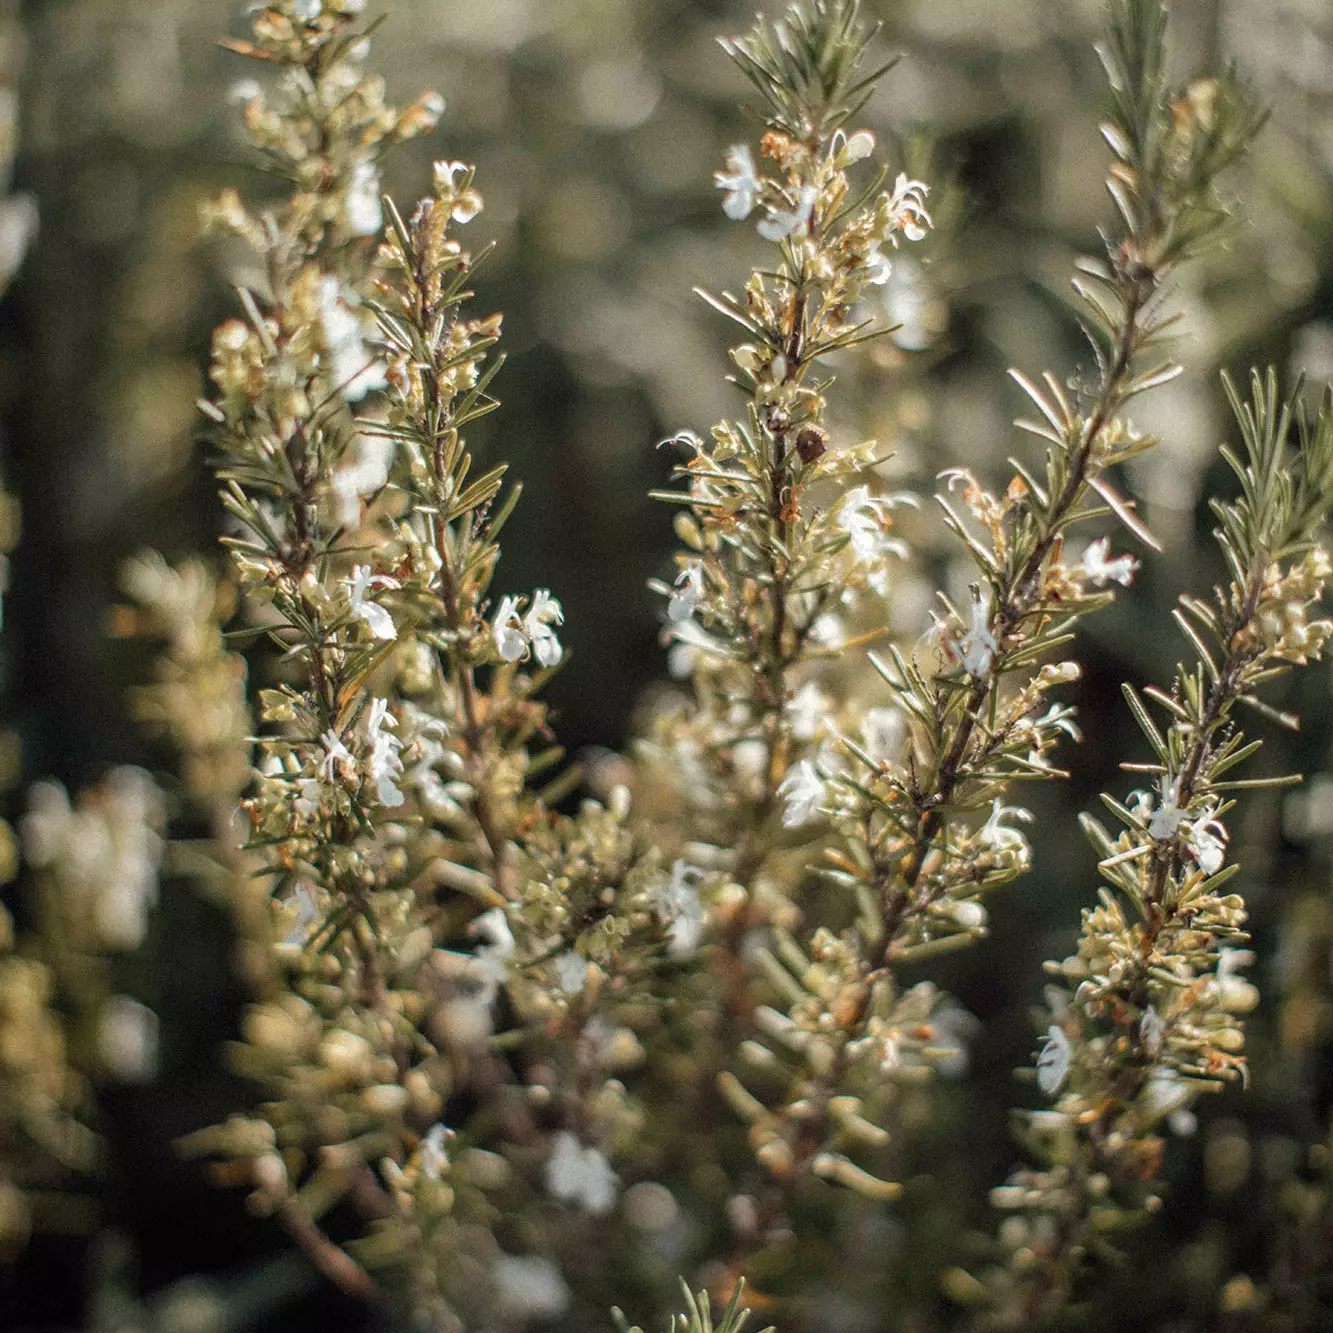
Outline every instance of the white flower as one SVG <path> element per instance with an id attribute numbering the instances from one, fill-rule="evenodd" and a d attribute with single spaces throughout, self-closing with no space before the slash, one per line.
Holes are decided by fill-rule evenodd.
<path id="1" fill-rule="evenodd" d="M 710 635 L 694 619 L 685 619 L 671 625 L 669 631 L 674 642 L 668 654 L 667 664 L 669 674 L 675 679 L 683 679 L 693 674 L 701 658 L 725 659 L 733 655 L 722 641 Z"/>
<path id="2" fill-rule="evenodd" d="M 692 617 L 703 595 L 702 563 L 698 560 L 691 560 L 675 580 L 675 590 L 671 593 L 666 610 L 668 622 L 678 624 Z"/>
<path id="3" fill-rule="evenodd" d="M 845 630 L 841 619 L 835 612 L 825 612 L 820 614 L 810 626 L 808 637 L 815 644 L 822 648 L 832 650 L 840 648 L 845 644 Z"/>
<path id="4" fill-rule="evenodd" d="M 1079 567 L 1085 580 L 1094 587 L 1103 587 L 1112 580 L 1128 588 L 1139 565 L 1137 559 L 1127 554 L 1109 560 L 1110 539 L 1105 537 L 1089 545 L 1084 553 Z"/>
<path id="5" fill-rule="evenodd" d="M 1149 1004 L 1142 1015 L 1139 1026 L 1139 1036 L 1145 1051 L 1154 1059 L 1161 1051 L 1163 1043 L 1166 1025 L 1153 1005 Z"/>
<path id="6" fill-rule="evenodd" d="M 292 0 L 292 11 L 295 18 L 307 23 L 313 22 L 322 13 L 322 0 Z"/>
<path id="7" fill-rule="evenodd" d="M 322 802 L 322 791 L 319 781 L 312 779 L 304 779 L 299 782 L 298 795 L 293 803 L 297 814 L 307 818 L 313 818 L 318 815 Z"/>
<path id="8" fill-rule="evenodd" d="M 297 885 L 288 903 L 295 902 L 296 913 L 292 926 L 281 943 L 285 946 L 300 949 L 308 942 L 314 928 L 321 920 L 321 912 L 313 891 L 308 883 L 301 881 Z"/>
<path id="9" fill-rule="evenodd" d="M 421 1171 L 428 1179 L 439 1181 L 443 1170 L 450 1164 L 445 1146 L 452 1133 L 444 1124 L 437 1122 L 431 1126 L 422 1139 L 419 1154 Z"/>
<path id="10" fill-rule="evenodd" d="M 368 565 L 358 565 L 353 568 L 352 578 L 347 580 L 350 590 L 350 612 L 353 618 L 363 619 L 376 639 L 391 640 L 397 636 L 397 631 L 388 610 L 376 602 L 365 600 L 374 586 L 396 589 L 401 586 L 397 580 L 385 575 L 372 575 Z"/>
<path id="11" fill-rule="evenodd" d="M 864 128 L 855 132 L 839 147 L 842 131 L 834 136 L 834 144 L 836 160 L 840 166 L 846 166 L 869 157 L 875 149 L 875 139 L 872 132 Z"/>
<path id="12" fill-rule="evenodd" d="M 262 90 L 258 82 L 253 79 L 246 78 L 235 82 L 227 89 L 226 98 L 228 104 L 246 106 L 249 102 L 262 98 Z"/>
<path id="13" fill-rule="evenodd" d="M 1236 974 L 1239 968 L 1253 964 L 1256 958 L 1252 951 L 1225 947 L 1220 950 L 1213 982 L 1218 1001 L 1223 1009 L 1231 1013 L 1246 1013 L 1253 1009 L 1259 1000 L 1259 991 L 1253 984 Z"/>
<path id="14" fill-rule="evenodd" d="M 866 562 L 879 560 L 886 553 L 903 554 L 905 550 L 901 543 L 886 537 L 887 515 L 896 502 L 896 497 L 872 496 L 868 487 L 863 485 L 852 489 L 843 498 L 839 506 L 839 522 L 848 535 L 851 548 L 860 560 Z"/>
<path id="15" fill-rule="evenodd" d="M 984 591 L 980 585 L 971 585 L 972 606 L 970 627 L 960 643 L 963 666 L 967 673 L 975 679 L 980 679 L 988 673 L 994 663 L 999 646 L 990 628 L 990 590 L 988 586 Z"/>
<path id="16" fill-rule="evenodd" d="M 1185 816 L 1186 811 L 1178 807 L 1179 791 L 1179 778 L 1169 783 L 1167 775 L 1163 774 L 1159 781 L 1160 807 L 1152 813 L 1148 823 L 1148 832 L 1150 837 L 1157 841 L 1163 841 L 1174 838 Z M 1145 799 L 1150 803 L 1151 797 Z"/>
<path id="17" fill-rule="evenodd" d="M 333 472 L 332 485 L 338 501 L 337 509 L 338 523 L 350 528 L 360 520 L 360 500 L 379 491 L 387 484 L 393 452 L 393 441 L 377 436 L 358 434 L 355 443 L 355 458 Z"/>
<path id="18" fill-rule="evenodd" d="M 570 1291 L 559 1270 L 552 1260 L 543 1256 L 515 1256 L 501 1253 L 490 1265 L 491 1279 L 494 1285 L 496 1302 L 508 1318 L 517 1322 L 554 1319 L 564 1313 L 570 1305 Z"/>
<path id="19" fill-rule="evenodd" d="M 523 657 L 527 650 L 527 642 L 517 612 L 517 597 L 505 596 L 501 601 L 493 622 L 492 635 L 497 650 L 504 661 L 513 663 Z"/>
<path id="20" fill-rule="evenodd" d="M 380 230 L 383 223 L 379 175 L 373 162 L 368 159 L 361 159 L 355 164 L 346 199 L 346 213 L 348 225 L 353 234 L 361 236 L 375 236 Z"/>
<path id="21" fill-rule="evenodd" d="M 563 650 L 552 626 L 563 624 L 564 618 L 561 604 L 545 589 L 538 589 L 534 592 L 530 607 L 523 621 L 523 628 L 532 646 L 533 652 L 541 667 L 553 667 L 561 660 Z"/>
<path id="22" fill-rule="evenodd" d="M 1189 1084 L 1180 1078 L 1176 1069 L 1167 1066 L 1152 1068 L 1143 1087 L 1141 1095 L 1141 1106 L 1153 1120 L 1173 1116 L 1184 1108 L 1194 1094 Z"/>
<path id="23" fill-rule="evenodd" d="M 486 953 L 499 958 L 507 958 L 515 952 L 516 944 L 505 913 L 501 908 L 495 907 L 479 915 L 470 925 L 470 932 L 481 941 L 477 949 L 478 954 Z"/>
<path id="24" fill-rule="evenodd" d="M 325 275 L 319 282 L 319 305 L 321 328 L 328 360 L 328 375 L 349 402 L 361 401 L 369 391 L 384 387 L 387 382 L 384 366 L 369 354 L 364 343 L 361 322 L 356 312 L 348 301 L 337 278 Z"/>
<path id="25" fill-rule="evenodd" d="M 367 738 L 372 746 L 368 762 L 371 780 L 376 784 L 379 802 L 386 807 L 395 807 L 404 803 L 404 796 L 395 781 L 403 775 L 404 765 L 401 756 L 402 740 L 387 729 L 397 727 L 397 721 L 389 711 L 387 701 L 377 697 L 372 703 L 367 728 Z"/>
<path id="26" fill-rule="evenodd" d="M 1048 1029 L 1046 1038 L 1036 1060 L 1037 1082 L 1042 1092 L 1049 1096 L 1054 1095 L 1061 1087 L 1067 1078 L 1072 1059 L 1072 1048 L 1068 1037 L 1060 1026 L 1052 1024 Z"/>
<path id="27" fill-rule="evenodd" d="M 562 1130 L 555 1135 L 554 1148 L 545 1168 L 545 1180 L 548 1191 L 557 1199 L 577 1205 L 590 1214 L 603 1215 L 610 1212 L 615 1204 L 618 1179 L 603 1154 L 594 1147 L 584 1147 L 572 1133 Z"/>
<path id="28" fill-rule="evenodd" d="M 735 145 L 728 149 L 725 160 L 727 170 L 716 172 L 714 176 L 716 186 L 725 192 L 723 206 L 724 214 L 733 220 L 743 220 L 751 213 L 762 190 L 762 183 L 757 175 L 750 148 L 745 145 Z"/>
<path id="29" fill-rule="evenodd" d="M 889 257 L 882 252 L 878 242 L 872 242 L 866 253 L 864 282 L 869 285 L 883 285 L 887 283 L 891 275 L 893 267 Z"/>
<path id="30" fill-rule="evenodd" d="M 469 925 L 469 932 L 480 941 L 472 954 L 477 976 L 481 983 L 481 992 L 478 999 L 487 1006 L 497 997 L 499 986 L 508 980 L 508 959 L 515 953 L 516 945 L 505 911 L 497 907 L 482 913 Z"/>
<path id="31" fill-rule="evenodd" d="M 472 170 L 468 164 L 460 161 L 445 162 L 437 161 L 434 165 L 434 177 L 436 189 L 442 199 L 450 204 L 450 217 L 461 224 L 468 223 L 479 214 L 483 206 L 481 194 L 469 185 L 459 188 L 456 178 L 461 176 L 467 181 Z"/>
<path id="32" fill-rule="evenodd" d="M 587 977 L 588 961 L 575 950 L 569 950 L 557 956 L 553 960 L 558 982 L 565 993 L 571 995 L 580 994 L 585 988 Z"/>
<path id="33" fill-rule="evenodd" d="M 1040 732 L 1045 731 L 1057 732 L 1062 731 L 1076 742 L 1082 740 L 1081 731 L 1074 720 L 1075 712 L 1074 707 L 1052 704 L 1044 714 L 1034 722 L 1034 729 Z"/>
<path id="34" fill-rule="evenodd" d="M 790 721 L 792 735 L 798 740 L 810 740 L 823 730 L 831 705 L 829 697 L 812 681 L 807 681 L 796 693 L 787 705 L 786 711 Z"/>
<path id="35" fill-rule="evenodd" d="M 768 215 L 757 224 L 757 230 L 764 239 L 775 242 L 790 236 L 803 234 L 811 218 L 818 191 L 812 185 L 800 188 L 796 206 L 791 212 L 770 208 Z"/>
<path id="36" fill-rule="evenodd" d="M 993 801 L 991 814 L 976 836 L 984 846 L 997 852 L 1026 852 L 1027 840 L 1019 830 L 1001 823 L 1006 816 L 1011 816 L 1024 822 L 1032 822 L 1032 813 L 1024 808 L 1003 806 L 998 798 Z"/>
<path id="37" fill-rule="evenodd" d="M 1228 833 L 1222 822 L 1216 819 L 1194 821 L 1186 839 L 1186 843 L 1197 864 L 1205 875 L 1214 875 L 1220 870 L 1224 861 Z"/>
<path id="38" fill-rule="evenodd" d="M 924 183 L 908 179 L 905 173 L 900 173 L 896 179 L 893 194 L 887 198 L 887 224 L 895 246 L 897 242 L 895 233 L 900 231 L 909 241 L 921 241 L 925 236 L 927 227 L 933 225 L 930 216 L 924 207 L 925 199 L 929 191 Z"/>
<path id="39" fill-rule="evenodd" d="M 354 757 L 334 730 L 330 729 L 320 737 L 324 752 L 318 766 L 323 781 L 328 785 L 335 785 L 344 772 L 355 767 Z"/>
<path id="40" fill-rule="evenodd" d="M 801 759 L 789 772 L 777 789 L 777 795 L 786 801 L 782 817 L 783 827 L 796 828 L 813 821 L 818 815 L 821 807 L 827 798 L 826 783 L 810 759 Z"/>
<path id="41" fill-rule="evenodd" d="M 673 864 L 671 878 L 667 884 L 657 886 L 652 893 L 654 905 L 663 922 L 667 924 L 668 952 L 672 957 L 687 957 L 696 952 L 701 938 L 704 920 L 704 911 L 698 890 L 691 881 L 703 873 L 679 857 Z"/>

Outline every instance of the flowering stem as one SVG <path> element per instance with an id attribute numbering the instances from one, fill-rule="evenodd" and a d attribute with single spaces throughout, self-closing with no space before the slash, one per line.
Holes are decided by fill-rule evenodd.
<path id="1" fill-rule="evenodd" d="M 1080 435 L 1063 489 L 1043 515 L 1042 531 L 1017 573 L 1010 576 L 999 600 L 995 638 L 1000 645 L 1031 615 L 1045 611 L 1041 595 L 1041 573 L 1064 527 L 1073 515 L 1085 489 L 1096 440 L 1122 401 L 1138 341 L 1138 315 L 1155 282 L 1151 274 L 1141 273 L 1130 279 L 1115 360 L 1105 376 L 1102 392 Z M 917 821 L 906 855 L 896 865 L 891 861 L 877 867 L 877 885 L 882 906 L 880 962 L 871 977 L 888 976 L 895 946 L 907 921 L 930 906 L 939 890 L 914 896 L 930 851 L 945 822 L 945 813 L 959 783 L 970 775 L 965 763 L 982 708 L 998 688 L 1001 659 L 997 656 L 974 682 L 953 738 L 937 768 L 931 788 L 916 793 Z M 986 758 L 985 746 L 977 764 Z"/>

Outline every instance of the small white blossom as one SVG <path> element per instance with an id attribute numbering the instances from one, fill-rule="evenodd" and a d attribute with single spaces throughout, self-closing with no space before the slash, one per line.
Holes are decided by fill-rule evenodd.
<path id="1" fill-rule="evenodd" d="M 506 596 L 502 599 L 493 621 L 492 636 L 497 650 L 504 661 L 513 663 L 523 657 L 527 650 L 527 640 L 517 613 L 517 597 Z"/>
<path id="2" fill-rule="evenodd" d="M 902 543 L 887 537 L 886 532 L 889 511 L 893 508 L 899 497 L 873 496 L 867 486 L 862 485 L 852 489 L 842 499 L 838 512 L 840 525 L 848 535 L 850 547 L 862 562 L 877 561 L 887 554 L 906 554 Z"/>
<path id="3" fill-rule="evenodd" d="M 1166 1118 L 1175 1132 L 1182 1133 L 1182 1126 L 1174 1118 L 1182 1113 L 1188 1114 L 1186 1107 L 1194 1094 L 1190 1084 L 1181 1078 L 1176 1070 L 1168 1065 L 1151 1069 L 1141 1094 L 1141 1106 L 1152 1119 Z"/>
<path id="4" fill-rule="evenodd" d="M 324 753 L 319 762 L 319 772 L 326 785 L 336 785 L 341 775 L 355 766 L 355 759 L 335 730 L 329 729 L 320 738 Z"/>
<path id="5" fill-rule="evenodd" d="M 808 681 L 801 687 L 787 704 L 786 712 L 790 720 L 792 736 L 800 740 L 811 740 L 824 729 L 831 706 L 831 699 L 812 681 Z"/>
<path id="6" fill-rule="evenodd" d="M 1128 588 L 1139 565 L 1138 560 L 1127 554 L 1109 559 L 1110 539 L 1105 537 L 1089 545 L 1083 555 L 1079 570 L 1086 581 L 1094 587 L 1104 587 L 1112 580 Z"/>
<path id="7" fill-rule="evenodd" d="M 562 657 L 563 650 L 552 626 L 563 624 L 564 616 L 560 602 L 545 589 L 537 589 L 534 593 L 530 607 L 523 621 L 524 630 L 532 646 L 533 653 L 541 666 L 550 668 L 558 664 Z"/>
<path id="8" fill-rule="evenodd" d="M 1178 806 L 1179 794 L 1179 778 L 1169 782 L 1167 775 L 1163 774 L 1159 782 L 1160 805 L 1151 815 L 1148 824 L 1149 837 L 1157 841 L 1163 841 L 1174 838 L 1187 812 Z M 1150 796 L 1146 802 L 1152 802 Z"/>
<path id="9" fill-rule="evenodd" d="M 827 799 L 826 782 L 810 759 L 801 759 L 789 772 L 777 789 L 777 795 L 786 802 L 782 817 L 783 826 L 790 828 L 799 827 L 812 821 L 819 815 L 821 808 Z"/>
<path id="10" fill-rule="evenodd" d="M 654 906 L 667 927 L 668 951 L 672 957 L 688 957 L 697 951 L 702 934 L 704 919 L 704 910 L 699 893 L 693 882 L 702 872 L 679 857 L 673 864 L 670 880 L 664 885 L 657 886 L 652 893 Z"/>
<path id="11" fill-rule="evenodd" d="M 490 1264 L 490 1274 L 495 1290 L 496 1303 L 509 1319 L 519 1322 L 554 1319 L 566 1311 L 570 1303 L 570 1291 L 558 1268 L 550 1259 L 543 1256 L 517 1256 L 501 1254 Z"/>
<path id="12" fill-rule="evenodd" d="M 1166 1024 L 1151 1003 L 1145 1010 L 1139 1023 L 1139 1036 L 1145 1050 L 1150 1057 L 1155 1058 L 1161 1052 Z"/>
<path id="13" fill-rule="evenodd" d="M 389 711 L 387 701 L 381 697 L 372 702 L 366 734 L 371 746 L 368 763 L 371 781 L 376 784 L 378 799 L 385 807 L 396 807 L 404 803 L 404 795 L 395 782 L 403 776 L 404 766 L 401 756 L 402 740 L 389 729 L 397 727 L 397 721 Z"/>
<path id="14" fill-rule="evenodd" d="M 596 1148 L 583 1146 L 571 1132 L 562 1130 L 555 1135 L 554 1147 L 545 1169 L 545 1184 L 553 1197 L 577 1205 L 590 1214 L 606 1215 L 615 1205 L 618 1179 L 603 1154 Z"/>
<path id="15" fill-rule="evenodd" d="M 588 963 L 584 957 L 574 950 L 568 950 L 556 956 L 553 962 L 559 984 L 563 992 L 570 995 L 579 995 L 586 987 Z"/>
<path id="16" fill-rule="evenodd" d="M 328 360 L 328 375 L 349 402 L 359 402 L 370 391 L 382 388 L 387 384 L 385 367 L 368 352 L 364 341 L 361 321 L 336 277 L 324 276 L 319 282 L 319 306 L 321 327 Z"/>
<path id="17" fill-rule="evenodd" d="M 668 621 L 673 624 L 678 624 L 692 617 L 703 595 L 702 563 L 697 560 L 691 560 L 675 580 L 674 590 L 669 597 L 666 612 Z"/>
<path id="18" fill-rule="evenodd" d="M 819 615 L 810 626 L 808 637 L 811 642 L 824 649 L 834 650 L 842 647 L 845 642 L 845 629 L 841 618 L 835 612 L 824 612 Z"/>
<path id="19" fill-rule="evenodd" d="M 444 1124 L 437 1122 L 431 1126 L 423 1137 L 419 1152 L 421 1171 L 429 1180 L 438 1181 L 449 1162 L 446 1145 L 453 1133 Z"/>
<path id="20" fill-rule="evenodd" d="M 1220 950 L 1213 982 L 1219 1003 L 1224 1010 L 1231 1013 L 1246 1013 L 1253 1009 L 1260 999 L 1257 987 L 1237 974 L 1239 968 L 1254 964 L 1255 956 L 1252 951 L 1225 947 Z"/>
<path id="21" fill-rule="evenodd" d="M 465 225 L 479 214 L 483 206 L 480 193 L 469 185 L 460 189 L 456 179 L 460 176 L 467 180 L 472 169 L 467 163 L 456 161 L 449 162 L 437 161 L 434 165 L 435 186 L 440 196 L 451 204 L 450 216 L 455 221 Z"/>
<path id="22" fill-rule="evenodd" d="M 725 192 L 723 210 L 727 217 L 737 221 L 745 219 L 752 211 L 762 190 L 762 183 L 757 174 L 750 148 L 745 145 L 735 145 L 728 149 L 725 161 L 727 170 L 714 173 L 715 186 Z"/>
<path id="23" fill-rule="evenodd" d="M 348 225 L 353 234 L 361 236 L 374 236 L 379 232 L 383 224 L 380 183 L 379 175 L 373 162 L 368 159 L 361 159 L 355 164 L 346 200 L 346 212 Z"/>
<path id="24" fill-rule="evenodd" d="M 1196 863 L 1205 875 L 1214 875 L 1220 870 L 1225 859 L 1225 850 L 1228 839 L 1227 830 L 1220 820 L 1216 819 L 1194 821 L 1186 839 L 1186 843 Z"/>
<path id="25" fill-rule="evenodd" d="M 974 584 L 971 590 L 972 606 L 970 627 L 959 644 L 964 670 L 976 680 L 987 675 L 994 663 L 998 650 L 998 644 L 990 628 L 990 590 Z"/>
<path id="26" fill-rule="evenodd" d="M 862 128 L 846 139 L 845 144 L 841 143 L 842 131 L 834 136 L 835 157 L 839 165 L 846 166 L 869 157 L 875 150 L 875 138 L 872 132 Z"/>
<path id="27" fill-rule="evenodd" d="M 262 89 L 258 82 L 253 79 L 246 78 L 234 82 L 227 90 L 226 99 L 229 104 L 244 106 L 262 97 Z"/>
<path id="28" fill-rule="evenodd" d="M 481 1001 L 487 1005 L 497 997 L 499 986 L 508 979 L 508 961 L 517 947 L 504 910 L 497 907 L 482 913 L 469 925 L 469 932 L 479 941 L 473 956 L 482 986 Z"/>
<path id="29" fill-rule="evenodd" d="M 670 634 L 674 641 L 668 654 L 667 665 L 669 674 L 675 679 L 685 679 L 694 673 L 701 657 L 724 658 L 731 656 L 730 651 L 722 641 L 710 635 L 694 619 L 686 619 L 675 623 L 670 628 Z"/>
<path id="30" fill-rule="evenodd" d="M 303 948 L 310 938 L 315 926 L 321 922 L 322 914 L 311 885 L 302 880 L 296 886 L 289 903 L 294 901 L 296 908 L 296 914 L 292 925 L 282 942 L 284 946 L 298 949 Z"/>
<path id="31" fill-rule="evenodd" d="M 893 270 L 893 266 L 888 256 L 882 252 L 878 242 L 872 242 L 866 253 L 864 282 L 869 285 L 882 286 L 888 282 Z"/>
<path id="32" fill-rule="evenodd" d="M 803 235 L 810 221 L 818 192 L 812 185 L 800 188 L 795 208 L 790 211 L 770 208 L 768 215 L 757 224 L 757 230 L 764 239 L 775 242 L 794 235 Z"/>
<path id="33" fill-rule="evenodd" d="M 292 8 L 293 16 L 302 21 L 308 23 L 313 22 L 322 12 L 322 0 L 292 0 Z"/>
<path id="34" fill-rule="evenodd" d="M 389 640 L 396 638 L 397 631 L 388 610 L 374 601 L 366 600 L 374 586 L 395 589 L 401 586 L 398 581 L 387 575 L 372 575 L 368 565 L 356 565 L 353 570 L 352 577 L 348 582 L 350 590 L 350 609 L 351 615 L 364 621 L 376 639 Z"/>
<path id="35" fill-rule="evenodd" d="M 905 173 L 900 173 L 896 179 L 893 193 L 887 200 L 888 225 L 894 244 L 897 244 L 896 233 L 900 232 L 910 241 L 920 241 L 925 237 L 927 228 L 933 225 L 929 214 L 924 205 L 929 189 L 924 183 L 908 179 Z"/>
<path id="36" fill-rule="evenodd" d="M 1022 832 L 1001 822 L 1009 815 L 1023 822 L 1031 822 L 1033 817 L 1030 811 L 1020 807 L 1006 807 L 997 798 L 993 801 L 991 814 L 976 836 L 984 846 L 997 852 L 1026 852 L 1028 842 Z"/>
<path id="37" fill-rule="evenodd" d="M 908 351 L 920 351 L 929 347 L 942 329 L 942 311 L 938 309 L 931 284 L 922 265 L 910 256 L 903 256 L 894 263 L 883 293 L 883 310 L 890 328 L 890 337 L 897 346 Z"/>
<path id="38" fill-rule="evenodd" d="M 1046 1038 L 1036 1060 L 1037 1080 L 1041 1091 L 1049 1096 L 1054 1095 L 1063 1085 L 1068 1075 L 1072 1060 L 1072 1047 L 1067 1035 L 1059 1025 L 1051 1024 L 1048 1029 Z"/>
<path id="39" fill-rule="evenodd" d="M 332 485 L 337 498 L 338 523 L 351 528 L 359 521 L 361 500 L 376 493 L 387 484 L 394 446 L 392 441 L 378 436 L 357 434 L 354 457 L 336 470 L 332 477 Z"/>

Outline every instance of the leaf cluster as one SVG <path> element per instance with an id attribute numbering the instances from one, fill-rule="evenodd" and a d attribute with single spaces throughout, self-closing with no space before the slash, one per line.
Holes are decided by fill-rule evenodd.
<path id="1" fill-rule="evenodd" d="M 798 141 L 809 142 L 832 133 L 861 111 L 880 78 L 896 63 L 897 56 L 862 74 L 861 64 L 880 24 L 867 25 L 861 18 L 861 0 L 797 0 L 775 24 L 760 16 L 752 33 L 742 38 L 723 39 L 720 44 L 764 100 L 767 123 Z"/>

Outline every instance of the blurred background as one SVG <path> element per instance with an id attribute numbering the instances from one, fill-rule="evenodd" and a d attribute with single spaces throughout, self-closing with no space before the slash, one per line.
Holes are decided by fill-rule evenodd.
<path id="1" fill-rule="evenodd" d="M 644 584 L 669 569 L 670 513 L 645 497 L 670 466 L 656 442 L 684 427 L 701 432 L 738 402 L 724 378 L 728 330 L 690 288 L 738 286 L 763 250 L 752 229 L 725 221 L 711 180 L 727 144 L 753 136 L 741 81 L 714 42 L 749 26 L 754 0 L 395 0 L 374 42 L 394 101 L 437 87 L 448 103 L 439 132 L 395 152 L 385 185 L 402 202 L 423 193 L 432 156 L 475 161 L 487 209 L 471 230 L 497 246 L 478 279 L 477 313 L 502 310 L 509 361 L 495 387 L 504 405 L 473 432 L 479 455 L 508 459 L 526 489 L 507 536 L 498 589 L 549 586 L 564 604 L 572 660 L 550 689 L 559 733 L 572 752 L 626 745 L 642 695 L 663 672 L 659 604 Z M 17 813 L 23 784 L 51 775 L 76 788 L 129 761 L 165 771 L 171 760 L 134 726 L 126 693 L 150 671 L 152 647 L 109 635 L 122 561 L 148 543 L 172 556 L 213 551 L 220 513 L 203 462 L 196 411 L 209 332 L 232 311 L 247 257 L 199 237 L 197 205 L 226 184 L 258 197 L 270 186 L 248 161 L 227 91 L 247 70 L 216 39 L 245 31 L 241 0 L 12 0 L 0 6 L 0 80 L 14 152 L 13 189 L 35 200 L 41 225 L 0 308 L 0 472 L 21 513 L 21 539 L 10 557 L 1 661 L 4 713 L 19 740 L 3 756 Z M 846 1249 L 846 1289 L 821 1317 L 829 1328 L 947 1328 L 952 1317 L 933 1274 L 970 1259 L 966 1237 L 1014 1155 L 1006 1113 L 1026 1095 L 1010 1072 L 1029 1057 L 1042 958 L 1063 955 L 1095 890 L 1094 856 L 1070 830 L 1100 788 L 1127 789 L 1114 761 L 1138 756 L 1118 682 L 1169 679 L 1178 647 L 1160 628 L 1177 590 L 1206 587 L 1215 574 L 1204 494 L 1225 481 L 1215 450 L 1229 431 L 1216 371 L 1268 364 L 1333 379 L 1333 17 L 1326 0 L 1174 0 L 1175 54 L 1182 78 L 1234 57 L 1274 106 L 1258 152 L 1232 182 L 1245 218 L 1229 242 L 1175 290 L 1186 375 L 1155 395 L 1135 420 L 1166 440 L 1125 482 L 1165 547 L 1115 609 L 1088 624 L 1078 702 L 1088 743 L 1068 754 L 1074 780 L 1042 794 L 1033 872 L 993 904 L 993 936 L 940 977 L 980 1020 L 969 1069 L 951 1086 L 914 1104 L 907 1205 L 826 1242 Z M 1071 261 L 1110 219 L 1097 126 L 1103 83 L 1093 47 L 1101 17 L 1095 0 L 865 0 L 901 60 L 866 113 L 888 166 L 931 181 L 938 232 L 896 265 L 883 299 L 895 336 L 840 363 L 839 428 L 892 443 L 903 481 L 928 488 L 937 470 L 961 462 L 1000 482 L 1022 404 L 1003 369 L 1072 373 L 1084 352 L 1067 297 Z M 120 985 L 161 1015 L 160 1064 L 150 1080 L 98 1089 L 113 1160 L 89 1229 L 38 1238 L 0 1277 L 0 1328 L 355 1328 L 357 1315 L 323 1292 L 272 1228 L 173 1155 L 173 1138 L 222 1118 L 249 1095 L 219 1058 L 245 996 L 229 970 L 226 917 L 187 889 L 166 884 L 145 948 L 117 962 Z M 1235 836 L 1255 925 L 1263 1006 L 1252 1022 L 1253 1087 L 1202 1107 L 1198 1133 L 1171 1157 L 1168 1207 L 1141 1239 L 1144 1255 L 1172 1251 L 1170 1279 L 1146 1286 L 1132 1267 L 1106 1278 L 1088 1327 L 1244 1328 L 1287 1278 L 1331 1253 L 1333 1210 L 1319 1170 L 1332 1102 L 1333 777 L 1317 777 L 1299 794 L 1248 799 Z M 1300 736 L 1272 738 L 1259 767 L 1320 774 L 1330 757 L 1329 671 L 1299 675 L 1288 703 L 1306 719 Z M 895 593 L 898 624 L 926 626 L 930 588 L 960 579 L 930 517 L 919 526 L 927 557 Z M 0 218 L 0 268 L 22 249 L 32 207 L 10 200 Z M 1333 1327 L 1332 1307 L 1309 1308 L 1281 1328 Z M 972 1155 L 948 1154 L 965 1125 Z"/>

